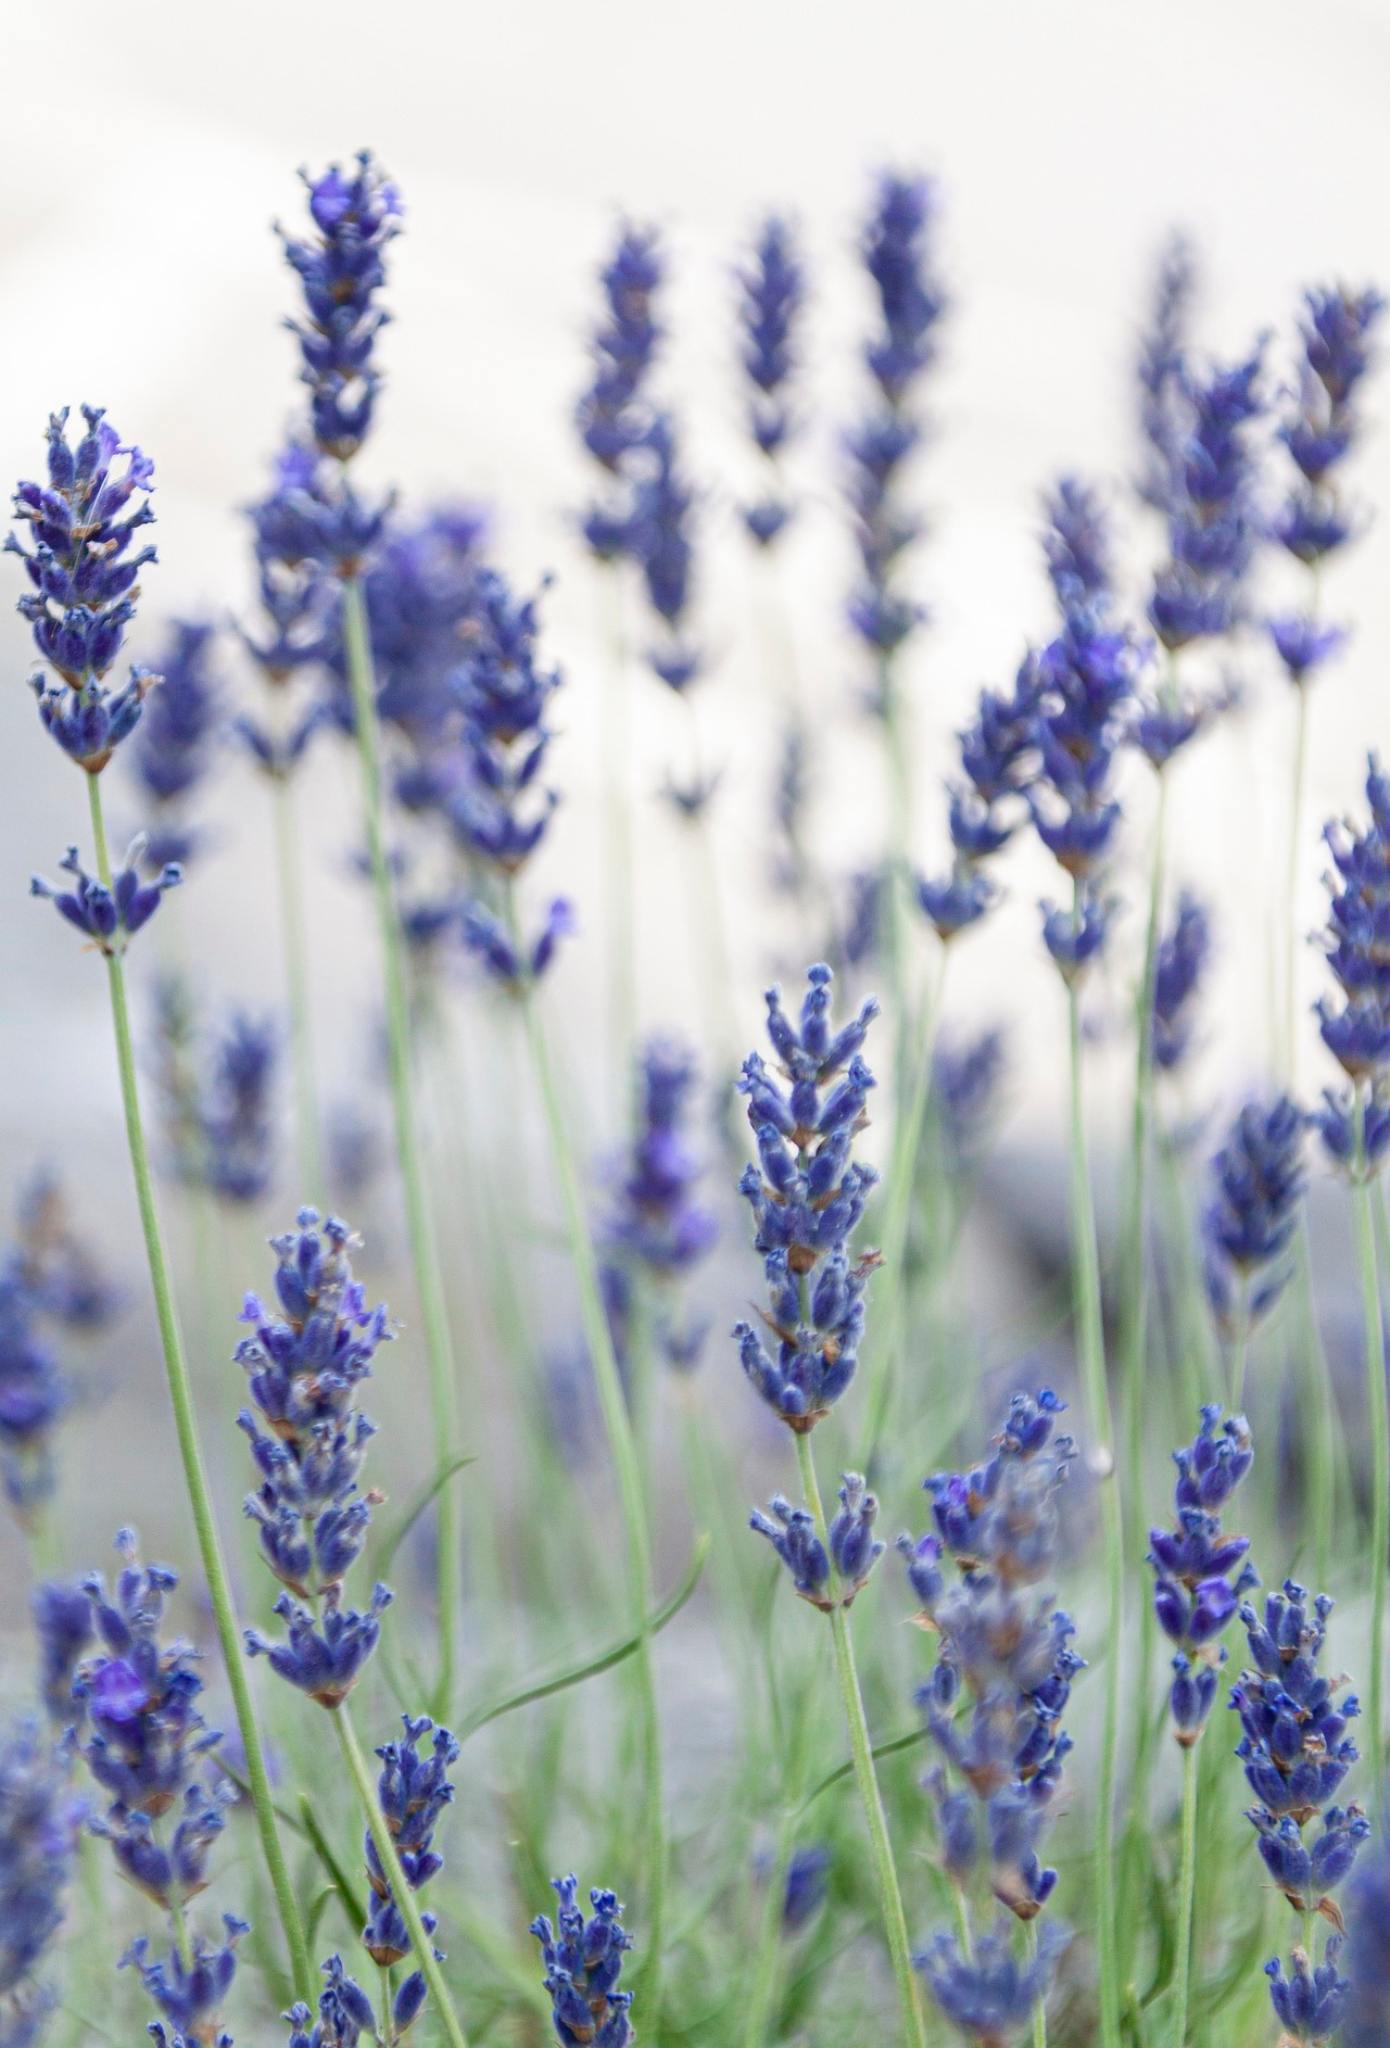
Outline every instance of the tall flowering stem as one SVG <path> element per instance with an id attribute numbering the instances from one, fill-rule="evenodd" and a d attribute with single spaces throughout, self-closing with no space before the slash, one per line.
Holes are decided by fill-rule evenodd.
<path id="1" fill-rule="evenodd" d="M 199 1437 L 142 1117 L 124 969 L 124 947 L 158 908 L 162 892 L 181 878 L 178 865 L 168 865 L 153 883 L 142 883 L 137 867 L 145 842 L 135 841 L 117 874 L 109 857 L 99 777 L 124 739 L 136 728 L 152 679 L 137 668 L 119 690 L 106 685 L 138 596 L 137 575 L 156 553 L 152 547 L 130 552 L 131 539 L 153 518 L 148 501 L 154 466 L 137 447 L 124 445 L 101 409 L 86 407 L 84 432 L 74 449 L 68 442 L 66 410 L 49 418 L 46 484 L 21 481 L 14 499 L 16 515 L 31 534 L 29 551 L 12 534 L 6 546 L 22 560 L 35 591 L 19 603 L 52 679 L 34 678 L 40 719 L 54 741 L 86 774 L 97 875 L 87 875 L 72 848 L 63 864 L 73 883 L 64 889 L 35 878 L 32 893 L 52 899 L 61 916 L 91 938 L 105 959 L 125 1125 L 180 1456 L 213 1613 L 245 1751 L 257 1825 L 298 1984 L 307 1989 L 312 1981 L 303 1929 L 280 1843 Z"/>
<path id="2" fill-rule="evenodd" d="M 642 1989 L 655 2035 L 659 2037 L 664 1899 L 667 1855 L 660 1723 L 652 1655 L 652 1559 L 645 1490 L 631 1421 L 603 1299 L 598 1263 L 586 1213 L 582 1181 L 556 1081 L 543 1024 L 533 991 L 523 1000 L 527 1037 L 555 1165 L 579 1299 L 581 1323 L 592 1366 L 609 1447 L 616 1472 L 627 1542 L 629 1588 L 633 1623 L 639 1638 L 636 1662 L 642 1722 L 643 1805 L 647 1866 L 648 1959 Z"/>
<path id="3" fill-rule="evenodd" d="M 389 1072 L 397 1152 L 402 1181 L 414 1277 L 421 1310 L 436 1446 L 442 1457 L 457 1449 L 456 1376 L 440 1260 L 420 1152 L 411 1060 L 409 1014 L 399 910 L 395 898 L 384 831 L 381 749 L 373 660 L 361 579 L 351 576 L 343 584 L 344 643 L 361 772 L 370 865 L 382 947 Z M 447 1483 L 439 1495 L 436 1581 L 440 1638 L 439 1700 L 452 1700 L 456 1671 L 461 1582 L 460 1521 L 456 1488 Z"/>
<path id="4" fill-rule="evenodd" d="M 338 1742 L 377 1856 L 411 1939 L 411 1949 L 431 1994 L 434 2012 L 438 2015 L 450 2048 L 467 2048 L 467 2039 L 434 1947 L 431 1929 L 427 1927 L 414 1889 L 402 1865 L 400 1853 L 350 1713 L 346 1699 L 333 1712 L 332 1719 Z"/>
<path id="5" fill-rule="evenodd" d="M 900 1999 L 906 2042 L 913 2048 L 924 2048 L 926 2038 L 920 1998 L 914 1974 L 900 1886 L 877 1776 L 852 1641 L 847 1598 L 842 1596 L 831 1606 L 829 1617 L 837 1679 L 849 1736 L 855 1780 L 865 1818 L 889 1952 Z M 817 1479 L 810 1430 L 794 1432 L 801 1486 L 814 1521 L 816 1536 L 834 1561 L 837 1547 L 832 1540 Z M 856 1589 L 851 1581 L 847 1590 L 851 1599 Z"/>
<path id="6" fill-rule="evenodd" d="M 1095 1887 L 1101 2038 L 1104 2048 L 1118 2048 L 1120 1996 L 1114 1881 L 1114 1817 L 1124 1605 L 1124 1538 L 1121 1500 L 1113 1453 L 1114 1431 L 1106 1366 L 1097 1233 L 1085 1127 L 1083 1045 L 1079 989 L 1074 977 L 1068 985 L 1071 1121 L 1070 1157 L 1075 1315 L 1088 1425 L 1099 1461 L 1106 1587 L 1106 1643 L 1104 1703 L 1094 1822 Z"/>
<path id="7" fill-rule="evenodd" d="M 806 995 L 795 1020 L 784 1008 L 778 988 L 767 991 L 767 1030 L 781 1080 L 756 1051 L 744 1061 L 741 1083 L 759 1156 L 739 1181 L 754 1218 L 754 1245 L 763 1258 L 769 1305 L 761 1320 L 774 1345 L 748 1321 L 734 1326 L 740 1361 L 752 1388 L 793 1433 L 805 1506 L 796 1508 L 780 1494 L 750 1517 L 750 1526 L 774 1545 L 800 1597 L 829 1618 L 834 1658 L 907 2040 L 920 2048 L 925 2036 L 897 1874 L 877 1780 L 848 1623 L 848 1610 L 884 1549 L 873 1533 L 878 1504 L 858 1474 L 844 1474 L 838 1515 L 827 1524 L 811 1446 L 811 1433 L 854 1379 L 865 1321 L 864 1293 L 877 1259 L 870 1253 L 851 1264 L 851 1237 L 877 1176 L 851 1157 L 854 1136 L 867 1120 L 867 1098 L 875 1083 L 861 1050 L 879 1006 L 870 998 L 852 1020 L 835 1030 L 831 1012 L 831 970 L 821 963 L 808 970 Z"/>
<path id="8" fill-rule="evenodd" d="M 246 1674 L 240 1633 L 217 1529 L 176 1310 L 172 1277 L 155 1201 L 153 1177 L 139 1099 L 136 1064 L 122 955 L 113 949 L 105 957 L 126 1132 L 176 1434 L 205 1579 L 245 1757 L 257 1830 L 290 1955 L 292 1976 L 298 1989 L 312 1991 L 314 1976 L 299 1908 L 278 1834 L 270 1782 Z M 113 881 L 98 777 L 89 774 L 88 791 L 98 876 L 108 890 Z"/>
<path id="9" fill-rule="evenodd" d="M 1370 1622 L 1367 1753 L 1377 1800 L 1384 1799 L 1384 1673 L 1387 1584 L 1387 1552 L 1390 1548 L 1390 1400 L 1387 1395 L 1384 1325 L 1375 1240 L 1372 1179 L 1366 1165 L 1368 1108 L 1364 1097 L 1359 1106 L 1359 1139 L 1360 1171 L 1354 1193 L 1357 1249 L 1365 1325 L 1367 1411 L 1372 1467 Z"/>

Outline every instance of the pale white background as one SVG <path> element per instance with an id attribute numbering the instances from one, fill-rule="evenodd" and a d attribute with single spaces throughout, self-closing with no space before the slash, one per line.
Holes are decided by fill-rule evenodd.
<path id="1" fill-rule="evenodd" d="M 879 815 L 878 760 L 853 706 L 857 663 L 839 622 L 848 565 L 834 497 L 836 436 L 856 403 L 855 339 L 868 316 L 851 244 L 876 165 L 921 165 L 940 176 L 946 210 L 941 253 L 955 299 L 920 489 L 935 522 L 917 577 L 937 616 L 912 682 L 925 800 L 916 830 L 923 858 L 940 855 L 943 821 L 933 778 L 976 686 L 1003 679 L 1048 612 L 1036 555 L 1036 491 L 1061 466 L 1120 480 L 1133 465 L 1131 359 L 1152 256 L 1171 222 L 1191 229 L 1207 262 L 1204 333 L 1230 351 L 1266 325 L 1287 336 L 1299 285 L 1313 278 L 1390 281 L 1390 11 L 1371 0 L 1110 4 L 627 5 L 373 6 L 110 7 L 78 4 L 4 12 L 0 150 L 0 473 L 33 473 L 49 408 L 91 396 L 157 458 L 160 565 L 147 579 L 140 654 L 162 612 L 237 604 L 246 586 L 238 518 L 297 399 L 282 317 L 294 298 L 269 225 L 297 215 L 296 169 L 371 142 L 401 183 L 410 217 L 392 262 L 389 386 L 370 463 L 381 480 L 493 501 L 502 556 L 524 580 L 554 568 L 550 641 L 570 677 L 555 770 L 568 791 L 549 865 L 581 899 L 587 931 L 560 984 L 578 1060 L 599 1030 L 602 918 L 597 893 L 595 601 L 566 518 L 586 486 L 569 427 L 596 267 L 619 207 L 662 224 L 675 268 L 664 388 L 685 419 L 692 467 L 708 489 L 707 628 L 723 657 L 703 691 L 708 744 L 725 762 L 723 877 L 735 924 L 737 1003 L 753 1029 L 771 948 L 761 904 L 772 689 L 748 618 L 748 565 L 729 506 L 746 481 L 730 361 L 730 260 L 762 207 L 789 208 L 804 226 L 818 273 L 804 475 L 813 500 L 788 566 L 805 688 L 824 726 L 822 850 L 842 868 L 874 851 Z M 98 972 L 24 886 L 82 827 L 80 783 L 39 732 L 23 681 L 29 657 L 18 625 L 0 628 L 9 686 L 0 696 L 1 1165 L 9 1182 L 40 1151 L 91 1170 L 118 1146 Z M 1276 675 L 1254 666 L 1251 713 L 1182 768 L 1174 804 L 1178 863 L 1219 888 L 1226 963 L 1199 1093 L 1253 1079 L 1266 1051 L 1264 947 L 1275 907 L 1291 705 Z M 1330 608 L 1359 622 L 1354 651 L 1318 691 L 1299 917 L 1317 918 L 1317 818 L 1354 800 L 1363 749 L 1387 735 L 1384 665 L 1390 637 L 1383 523 L 1334 575 Z M 260 792 L 238 773 L 212 799 L 221 852 L 177 906 L 188 943 L 204 947 L 210 987 L 262 1002 L 277 988 Z M 963 956 L 952 999 L 962 1011 L 1012 1010 L 1023 1073 L 1019 1129 L 1042 1139 L 1058 1126 L 1058 994 L 1037 950 L 1034 898 L 1052 877 L 1024 860 L 998 924 Z M 329 749 L 310 777 L 316 974 L 327 1063 L 347 1081 L 362 1045 L 360 905 L 340 869 L 355 832 L 351 782 Z M 677 839 L 650 802 L 642 813 L 646 1009 L 653 1021 L 701 1023 Z M 648 789 L 684 743 L 655 683 L 641 698 L 634 779 Z M 1367 500 L 1390 500 L 1390 434 L 1370 438 L 1356 480 Z M 1136 778 L 1134 863 L 1143 864 L 1147 792 Z M 1302 1052 L 1305 1080 L 1323 1071 L 1310 1026 Z"/>

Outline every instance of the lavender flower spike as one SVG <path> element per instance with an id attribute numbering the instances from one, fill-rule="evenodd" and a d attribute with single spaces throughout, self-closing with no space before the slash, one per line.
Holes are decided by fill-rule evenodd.
<path id="1" fill-rule="evenodd" d="M 1175 1647 L 1170 1703 L 1176 1741 L 1189 1749 L 1200 1739 L 1215 1700 L 1218 1668 L 1227 1655 L 1219 1640 L 1240 1606 L 1241 1595 L 1258 1583 L 1247 1559 L 1249 1539 L 1224 1532 L 1221 1513 L 1254 1461 L 1249 1427 L 1242 1415 L 1223 1418 L 1218 1404 L 1202 1409 L 1200 1428 L 1192 1444 L 1172 1453 L 1178 1474 L 1175 1490 L 1175 1527 L 1150 1531 L 1149 1561 L 1155 1573 L 1154 1606 L 1159 1625 Z"/>
<path id="2" fill-rule="evenodd" d="M 761 548 L 768 548 L 788 526 L 794 512 L 780 487 L 778 458 L 795 431 L 796 422 L 787 394 L 796 369 L 795 337 L 806 299 L 804 273 L 794 233 L 786 222 L 773 215 L 764 222 L 750 256 L 737 272 L 742 366 L 750 386 L 747 411 L 748 432 L 768 467 L 770 490 L 757 502 L 743 509 L 744 526 Z"/>
<path id="3" fill-rule="evenodd" d="M 1218 1323 L 1239 1341 L 1270 1310 L 1290 1276 L 1285 1255 L 1293 1237 L 1305 1181 L 1301 1158 L 1303 1118 L 1294 1101 L 1283 1096 L 1268 1106 L 1250 1102 L 1237 1114 L 1224 1143 L 1211 1162 L 1212 1195 L 1202 1218 L 1205 1281 L 1209 1300 Z"/>
<path id="4" fill-rule="evenodd" d="M 559 1902 L 555 1925 L 542 1914 L 530 1926 L 540 1945 L 546 1972 L 543 1984 L 552 2001 L 554 2029 L 562 2048 L 628 2048 L 635 2038 L 628 2015 L 632 1993 L 617 1989 L 624 1955 L 632 1946 L 631 1938 L 620 1922 L 623 1909 L 613 1892 L 595 1888 L 589 1893 L 592 1915 L 587 1920 L 577 1903 L 578 1883 L 573 1875 L 552 1880 Z"/>
<path id="5" fill-rule="evenodd" d="M 14 496 L 15 515 L 31 532 L 29 550 L 11 532 L 4 546 L 22 559 L 35 593 L 20 599 L 18 609 L 30 622 L 38 652 L 57 677 L 56 685 L 34 678 L 41 720 L 61 748 L 91 775 L 99 773 L 139 720 L 144 698 L 156 678 L 136 667 L 123 687 L 111 691 L 104 680 L 119 654 L 127 625 L 134 617 L 140 569 L 156 559 L 153 547 L 131 551 L 133 537 L 154 518 L 147 499 L 153 485 L 153 463 L 137 448 L 123 444 L 101 408 L 82 407 L 86 430 L 74 449 L 67 440 L 67 408 L 49 418 L 47 482 L 21 481 Z"/>
<path id="6" fill-rule="evenodd" d="M 315 441 L 323 453 L 346 463 L 359 450 L 369 430 L 381 377 L 374 363 L 375 341 L 388 316 L 376 303 L 376 295 L 385 282 L 384 250 L 398 230 L 402 209 L 397 189 L 365 150 L 347 172 L 335 164 L 316 180 L 303 173 L 316 239 L 300 239 L 281 233 L 286 260 L 301 278 L 307 319 L 288 323 L 299 343 Z"/>
<path id="7" fill-rule="evenodd" d="M 864 1324 L 863 1290 L 877 1260 L 872 1252 L 851 1262 L 850 1238 L 877 1177 L 871 1168 L 851 1161 L 852 1138 L 867 1120 L 867 1098 L 875 1080 L 859 1054 L 878 1005 L 870 998 L 854 1020 L 835 1031 L 830 1014 L 831 970 L 820 964 L 808 969 L 808 988 L 796 1023 L 786 1014 L 777 988 L 767 992 L 768 1031 L 783 1082 L 777 1080 L 757 1052 L 748 1055 L 740 1084 L 759 1153 L 759 1167 L 749 1166 L 739 1184 L 753 1212 L 755 1248 L 763 1255 L 770 1300 L 761 1318 L 777 1349 L 771 1354 L 762 1334 L 746 1321 L 734 1326 L 742 1363 L 756 1391 L 795 1432 L 809 1431 L 845 1391 L 854 1375 Z"/>
<path id="8" fill-rule="evenodd" d="M 415 1719 L 403 1716 L 405 1738 L 382 1746 L 377 1752 L 382 1764 L 378 1787 L 381 1808 L 411 1890 L 418 1893 L 443 1867 L 443 1858 L 433 1847 L 434 1830 L 455 1792 L 447 1773 L 460 1751 L 453 1734 L 424 1717 Z M 388 1969 L 410 1956 L 411 1938 L 369 1829 L 363 1841 L 371 1893 L 370 1918 L 362 1938 L 365 1948 L 381 1969 Z M 398 2037 L 417 2017 L 428 1995 L 424 1974 L 416 1968 L 397 1985 L 393 2001 L 393 2019 Z M 426 1933 L 434 1932 L 434 1915 L 422 1915 Z M 419 1747 L 426 1737 L 432 1737 L 427 1755 Z"/>
<path id="9" fill-rule="evenodd" d="M 64 1916 L 64 1896 L 72 1868 L 79 1807 L 72 1797 L 59 1751 L 30 1723 L 19 1723 L 0 1736 L 0 2038 L 11 2048 L 30 2048 L 39 2039 L 53 2005 L 53 1993 L 38 1974 Z"/>
<path id="10" fill-rule="evenodd" d="M 59 865 L 73 879 L 70 885 L 55 884 L 40 876 L 31 877 L 30 894 L 53 902 L 58 914 L 92 940 L 97 950 L 110 958 L 123 954 L 129 941 L 155 914 L 165 893 L 182 882 L 182 869 L 174 863 L 166 866 L 153 882 L 143 881 L 140 872 L 147 842 L 142 834 L 131 842 L 109 888 L 83 868 L 77 847 L 69 847 Z"/>

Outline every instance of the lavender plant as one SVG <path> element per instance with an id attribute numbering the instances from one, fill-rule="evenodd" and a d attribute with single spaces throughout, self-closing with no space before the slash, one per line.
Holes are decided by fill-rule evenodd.
<path id="1" fill-rule="evenodd" d="M 917 1698 L 938 1759 L 923 1781 L 936 1809 L 939 1854 L 957 1901 L 957 1932 L 936 1931 L 918 1962 L 940 2008 L 969 2039 L 1005 2043 L 1033 2017 L 1035 2042 L 1047 2038 L 1042 2006 L 1049 1968 L 1068 1937 L 1050 1924 L 1041 1942 L 1030 1942 L 1030 1967 L 1018 1973 L 1003 1926 L 972 1938 L 970 1899 L 982 1882 L 1002 1906 L 1029 1929 L 1052 1895 L 1058 1875 L 1037 1854 L 1072 1741 L 1061 1728 L 1073 1678 L 1084 1664 L 1071 1647 L 1074 1624 L 1040 1585 L 1056 1561 L 1056 1495 L 1075 1450 L 1071 1438 L 1053 1433 L 1063 1404 L 1047 1389 L 1035 1398 L 1015 1394 L 991 1457 L 968 1473 L 943 1473 L 926 1480 L 936 1529 L 919 1540 L 899 1537 L 910 1586 L 920 1605 L 919 1622 L 938 1636 L 937 1663 Z M 953 1560 L 960 1579 L 948 1585 L 944 1565 Z"/>
<path id="2" fill-rule="evenodd" d="M 22 557 L 35 592 L 19 602 L 54 680 L 35 679 L 41 722 L 85 774 L 97 873 L 89 875 L 72 847 L 63 864 L 74 884 L 64 889 L 35 879 L 34 892 L 52 899 L 61 916 L 92 938 L 105 960 L 127 1138 L 183 1474 L 250 1777 L 260 1837 L 295 1974 L 306 1982 L 308 1963 L 302 1925 L 279 1840 L 261 1743 L 240 1656 L 235 1616 L 206 1477 L 141 1113 L 124 970 L 124 950 L 181 875 L 171 866 L 151 885 L 138 875 L 141 841 L 134 842 L 120 871 L 112 871 L 99 778 L 117 748 L 136 728 L 151 678 L 137 668 L 119 690 L 106 683 L 134 613 L 139 571 L 155 557 L 152 547 L 131 549 L 134 538 L 151 519 L 152 462 L 137 447 L 124 445 L 101 409 L 85 407 L 85 432 L 74 447 L 67 438 L 67 410 L 50 417 L 46 483 L 21 482 L 13 502 L 32 543 L 27 551 L 12 534 L 7 547 Z"/>

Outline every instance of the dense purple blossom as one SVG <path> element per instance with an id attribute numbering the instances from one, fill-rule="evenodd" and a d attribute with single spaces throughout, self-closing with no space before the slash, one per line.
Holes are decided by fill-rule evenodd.
<path id="1" fill-rule="evenodd" d="M 289 323 L 299 342 L 303 378 L 310 391 L 310 414 L 315 442 L 323 453 L 345 463 L 358 451 L 369 430 L 381 379 L 374 360 L 377 336 L 389 316 L 377 305 L 377 294 L 385 283 L 385 249 L 398 229 L 402 210 L 398 192 L 367 150 L 346 170 L 335 164 L 315 180 L 304 174 L 313 238 L 281 235 L 286 259 L 301 281 L 306 317 Z"/>
<path id="2" fill-rule="evenodd" d="M 530 1930 L 540 1943 L 545 1970 L 544 1986 L 552 2002 L 554 2030 L 562 2048 L 628 2048 L 635 2038 L 628 2015 L 632 1993 L 617 1989 L 624 1956 L 632 1946 L 631 1937 L 621 1923 L 622 1907 L 613 1892 L 595 1888 L 590 1893 L 591 1916 L 586 1918 L 577 1902 L 578 1884 L 573 1875 L 552 1880 L 559 1901 L 555 1925 L 543 1914 L 532 1923 Z"/>
<path id="3" fill-rule="evenodd" d="M 1161 1629 L 1175 1647 L 1169 1699 L 1175 1737 L 1186 1748 L 1199 1741 L 1215 1701 L 1218 1671 L 1227 1654 L 1219 1641 L 1240 1607 L 1241 1595 L 1257 1583 L 1247 1560 L 1248 1539 L 1225 1532 L 1221 1513 L 1254 1462 L 1250 1431 L 1243 1415 L 1224 1417 L 1218 1404 L 1202 1409 L 1199 1431 L 1191 1444 L 1175 1451 L 1174 1526 L 1150 1531 L 1149 1561 L 1155 1573 L 1154 1608 Z"/>

